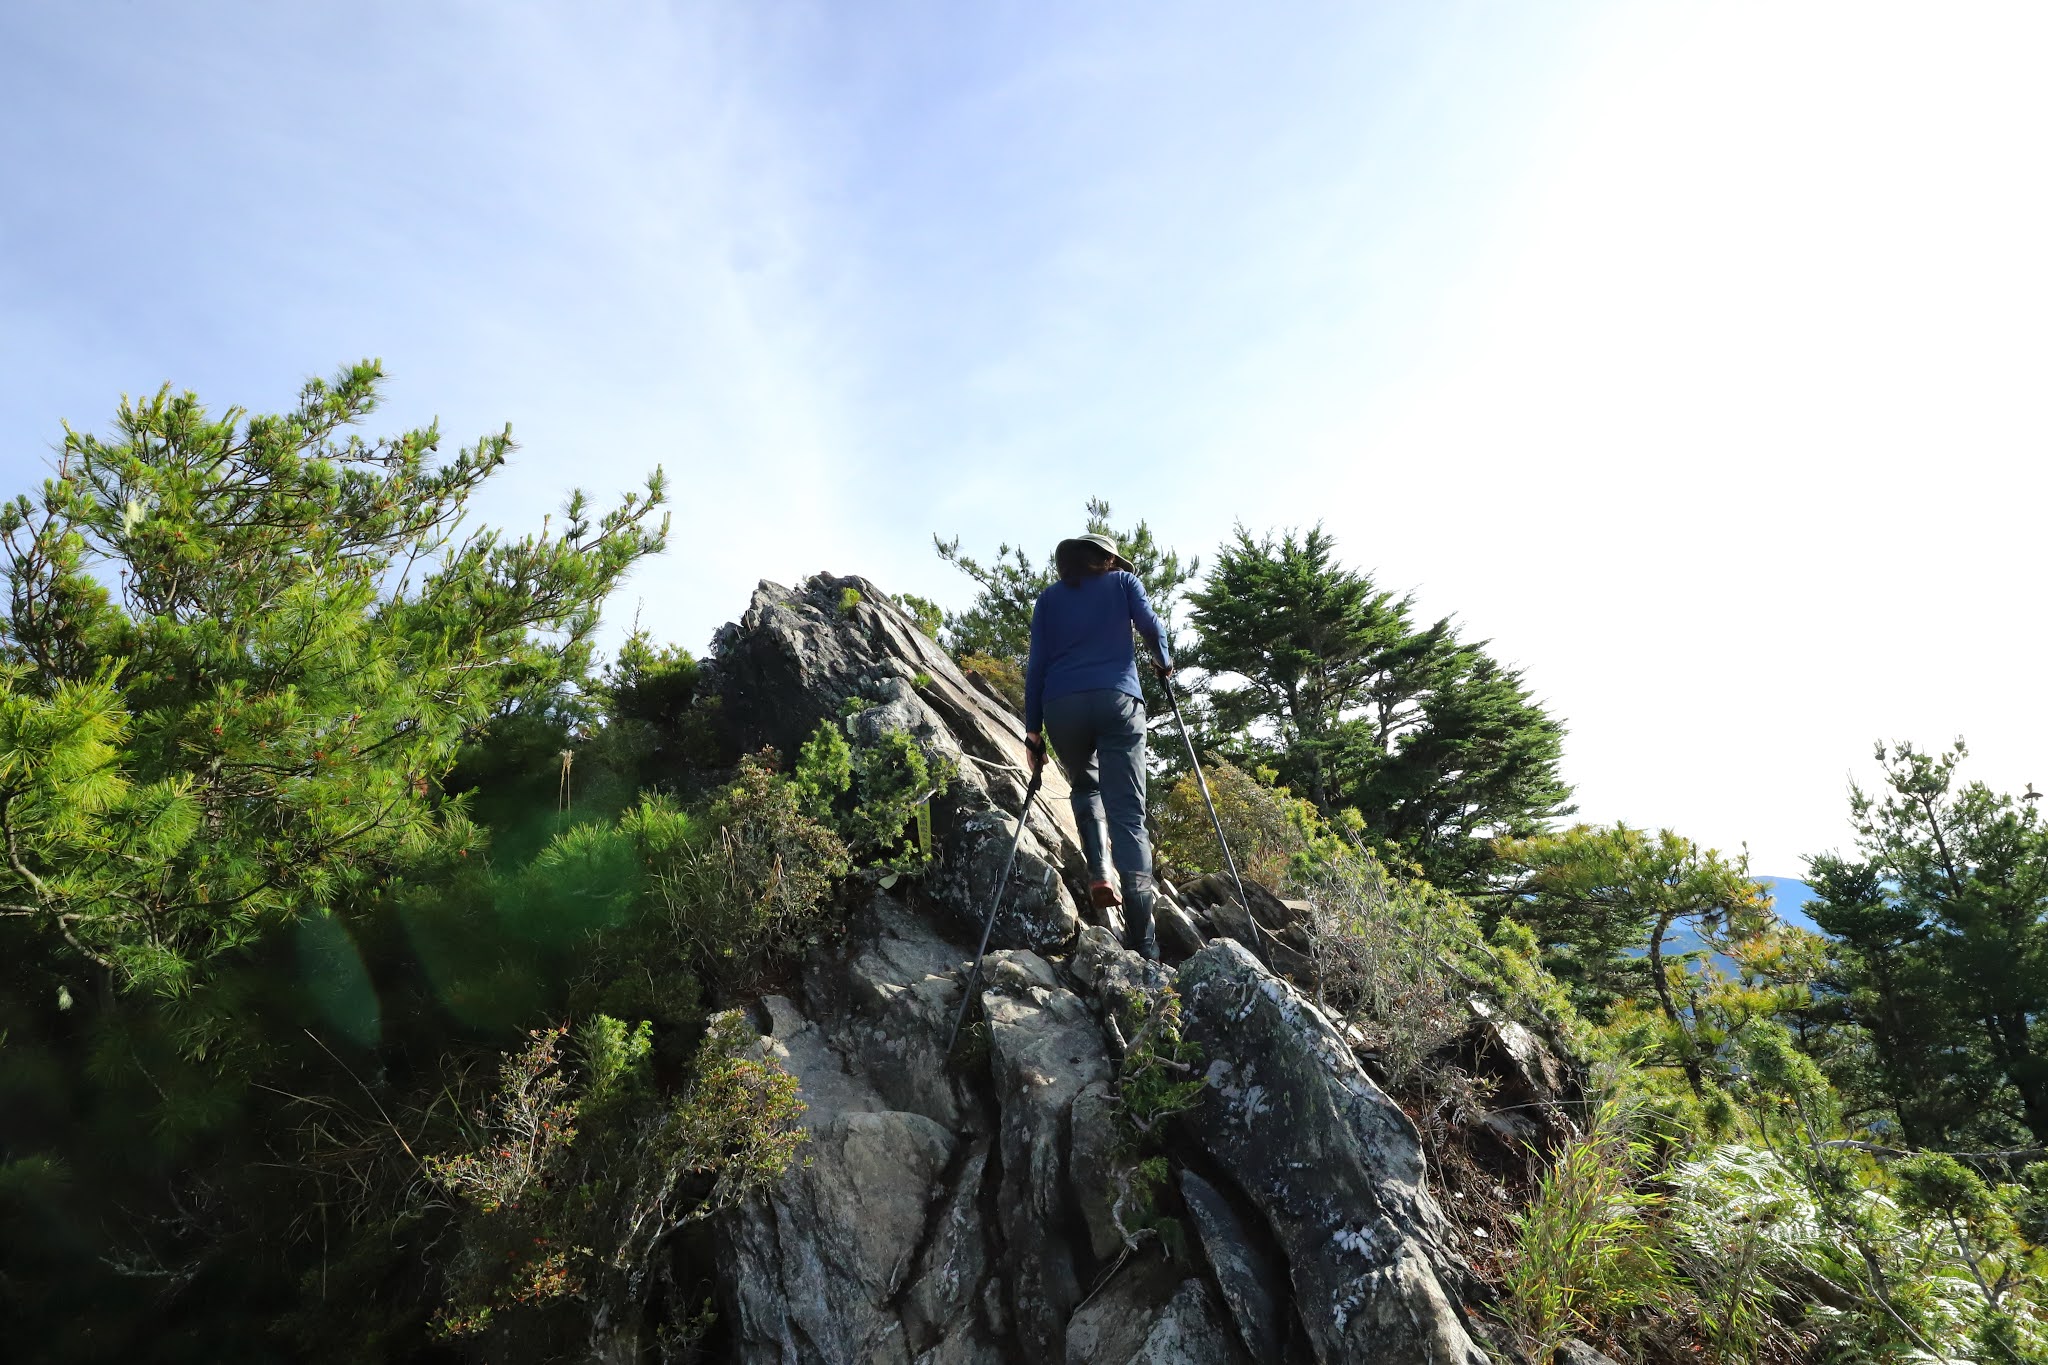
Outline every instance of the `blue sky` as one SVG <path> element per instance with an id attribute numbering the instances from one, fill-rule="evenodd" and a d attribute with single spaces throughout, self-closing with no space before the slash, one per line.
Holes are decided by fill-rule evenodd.
<path id="1" fill-rule="evenodd" d="M 1050 546 L 1094 493 L 1205 554 L 1239 519 L 1256 529 L 1325 521 L 1352 559 L 1493 643 L 1572 724 L 1567 764 L 1588 817 L 1672 825 L 1780 872 L 1845 837 L 1843 787 L 1877 738 L 1972 738 L 1979 773 L 2006 787 L 2048 774 L 2026 678 L 2037 673 L 2045 275 L 2043 28 L 2036 8 L 1755 5 L 991 5 L 13 4 L 0 12 L 0 457 L 11 489 L 34 481 L 62 422 L 103 424 L 117 396 L 169 381 L 223 405 L 284 406 L 304 377 L 373 354 L 392 372 L 385 426 L 439 418 L 454 441 L 511 423 L 523 449 L 483 509 L 494 520 L 531 525 L 574 483 L 608 496 L 662 463 L 674 488 L 675 546 L 614 608 L 698 649 L 755 581 L 830 569 L 956 602 L 963 589 L 929 553 L 931 532 Z"/>

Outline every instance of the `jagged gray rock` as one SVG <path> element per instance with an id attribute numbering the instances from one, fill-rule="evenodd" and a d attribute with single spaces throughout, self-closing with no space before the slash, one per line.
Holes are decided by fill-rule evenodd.
<path id="1" fill-rule="evenodd" d="M 1244 1347 L 1258 1365 L 1275 1365 L 1282 1359 L 1284 1273 L 1258 1248 L 1254 1235 L 1220 1190 L 1193 1170 L 1182 1169 L 1177 1180 L 1206 1259 Z"/>
<path id="2" fill-rule="evenodd" d="M 1533 1161 L 1535 1152 L 1553 1151 L 1579 1132 L 1562 1100 L 1575 1090 L 1575 1079 L 1557 1053 L 1528 1027 L 1506 1016 L 1487 1002 L 1475 996 L 1467 1002 L 1476 1022 L 1465 1040 L 1464 1057 L 1473 1072 L 1493 1082 L 1492 1109 L 1482 1121 L 1482 1127 L 1497 1138 L 1503 1151 Z"/>
<path id="3" fill-rule="evenodd" d="M 970 1144 L 932 1227 L 901 1308 L 907 1341 L 918 1365 L 956 1365 L 1003 1358 L 975 1315 L 981 1290 L 989 1281 L 991 1263 L 980 1211 L 992 1146 L 986 1138 Z"/>
<path id="4" fill-rule="evenodd" d="M 1207 1057 L 1209 1086 L 1188 1118 L 1197 1138 L 1262 1214 L 1287 1257 L 1294 1299 L 1318 1361 L 1423 1361 L 1431 1365 L 1483 1365 L 1485 1357 L 1465 1330 L 1453 1296 L 1461 1270 L 1446 1242 L 1443 1219 L 1426 1187 L 1421 1139 L 1403 1112 L 1365 1075 L 1329 1018 L 1232 940 L 1213 943 L 1182 966 L 1179 976 L 1187 1033 Z"/>
<path id="5" fill-rule="evenodd" d="M 769 1003 L 774 1027 L 763 1048 L 797 1076 L 807 1108 L 808 1163 L 793 1171 L 772 1197 L 752 1202 L 719 1226 L 725 1261 L 746 1270 L 731 1285 L 739 1359 L 746 1362 L 780 1362 L 796 1359 L 910 1362 L 903 1321 L 895 1304 L 924 1241 L 930 1208 L 957 1143 L 954 1134 L 922 1115 L 886 1109 L 871 1087 L 845 1073 L 820 1031 L 780 997 Z"/>
<path id="6" fill-rule="evenodd" d="M 1364 1074 L 1332 1022 L 1218 931 L 1251 937 L 1249 918 L 1210 881 L 1186 902 L 1162 897 L 1162 946 L 1179 959 L 1187 1036 L 1202 1049 L 1210 1087 L 1180 1123 L 1172 1148 L 1179 1196 L 1154 1214 L 1184 1208 L 1196 1272 L 1161 1255 L 1156 1239 L 1125 1244 L 1111 1212 L 1119 1155 L 1117 1080 L 1128 1003 L 1177 979 L 1119 946 L 1112 916 L 1082 922 L 1084 871 L 1056 771 L 1026 821 L 1017 879 L 998 924 L 977 1001 L 982 1021 L 950 1061 L 944 1054 L 989 892 L 1023 798 L 1021 727 L 1015 714 L 971 682 L 866 580 L 818 576 L 794 591 L 764 583 L 744 619 L 721 632 L 708 673 L 740 743 L 794 749 L 850 695 L 867 700 L 850 727 L 856 745 L 900 729 L 959 764 L 961 781 L 934 805 L 935 865 L 888 889 L 857 879 L 845 896 L 846 931 L 799 963 L 787 996 L 767 999 L 764 1049 L 796 1074 L 807 1109 L 810 1165 L 716 1223 L 721 1301 L 733 1358 L 749 1365 L 987 1365 L 1024 1360 L 1087 1365 L 1261 1365 L 1277 1359 L 1479 1365 L 1454 1300 L 1463 1275 L 1425 1185 L 1422 1148 L 1412 1125 Z M 1252 911 L 1271 932 L 1290 933 L 1300 911 L 1259 890 Z M 1307 963 L 1282 942 L 1283 969 Z"/>
<path id="7" fill-rule="evenodd" d="M 814 1016 L 832 1020 L 833 1040 L 846 1068 L 864 1076 L 889 1106 L 921 1114 L 957 1131 L 967 1124 L 965 1102 L 942 1054 L 960 1003 L 970 951 L 944 940 L 898 896 L 881 891 L 862 916 L 844 957 L 815 959 L 806 981 L 806 999 Z"/>
<path id="8" fill-rule="evenodd" d="M 1125 1263 L 1087 1304 L 1075 1313 L 1067 1338 L 1066 1365 L 1243 1365 L 1245 1358 L 1223 1316 L 1200 1281 L 1184 1278 L 1171 1264 L 1156 1256 Z"/>
<path id="9" fill-rule="evenodd" d="M 905 731 L 959 766 L 960 780 L 933 802 L 934 863 L 923 879 L 931 903 L 954 918 L 959 933 L 977 933 L 1015 829 L 1028 760 L 1020 718 L 967 681 L 950 659 L 872 584 L 863 578 L 820 575 L 795 591 L 763 581 L 742 619 L 717 633 L 706 682 L 741 748 L 769 745 L 792 755 L 823 721 L 844 725 L 842 706 L 853 697 L 873 704 L 850 720 L 855 740 L 885 731 Z M 1011 887 L 991 941 L 997 946 L 1053 951 L 1064 948 L 1080 924 L 1086 881 L 1085 863 L 1067 802 L 1068 788 L 1053 764 L 1028 815 Z"/>
<path id="10" fill-rule="evenodd" d="M 1176 965 L 1200 950 L 1206 944 L 1208 936 L 1169 887 L 1160 885 L 1155 903 L 1155 918 L 1157 938 L 1163 960 Z"/>
<path id="11" fill-rule="evenodd" d="M 1012 1253 L 1012 1307 L 1018 1336 L 1032 1359 L 1054 1360 L 1063 1354 L 1066 1319 L 1081 1300 L 1094 1260 L 1088 1239 L 1075 1239 L 1073 1228 L 1083 1223 L 1083 1198 L 1070 1177 L 1074 1101 L 1088 1085 L 1106 1081 L 1112 1072 L 1101 1029 L 1086 1003 L 1060 985 L 1049 964 L 1026 950 L 991 953 L 982 1003 L 988 1022 L 992 1086 L 1002 1115 L 999 1140 L 1004 1170 L 999 1214 L 1005 1241 Z M 1083 1140 L 1100 1151 L 1106 1137 Z"/>

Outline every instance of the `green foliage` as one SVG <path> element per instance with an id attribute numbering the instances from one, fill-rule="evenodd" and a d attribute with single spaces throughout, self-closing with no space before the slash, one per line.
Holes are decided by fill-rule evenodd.
<path id="1" fill-rule="evenodd" d="M 1198 1103 L 1206 1083 L 1200 1071 L 1201 1050 L 1183 1037 L 1179 995 L 1172 987 L 1163 986 L 1154 991 L 1133 994 L 1124 1001 L 1119 1024 L 1128 1037 L 1116 1081 L 1113 1113 L 1116 1136 L 1111 1165 L 1111 1219 L 1127 1248 L 1135 1248 L 1146 1235 L 1160 1237 L 1170 1253 L 1178 1250 L 1179 1224 L 1161 1212 L 1160 1197 L 1170 1182 L 1170 1166 L 1165 1155 L 1168 1124 Z"/>
<path id="2" fill-rule="evenodd" d="M 1967 752 L 1960 742 L 1944 755 L 1926 754 L 1908 745 L 1877 751 L 1885 772 L 1883 792 L 1851 791 L 1859 856 L 1822 855 L 1809 860 L 1814 919 L 1839 942 L 1839 980 L 1850 1015 L 1869 1038 L 1877 1098 L 1896 1116 L 1900 1134 L 1911 1144 L 2004 1146 L 2020 1133 L 2048 1142 L 2048 833 L 2033 803 L 1994 793 L 1981 783 L 1958 784 L 1955 771 Z"/>
<path id="3" fill-rule="evenodd" d="M 689 770 L 723 767 L 731 761 L 720 754 L 715 721 L 715 699 L 699 697 L 699 664 L 685 649 L 656 645 L 642 632 L 633 632 L 605 668 L 600 691 L 605 723 L 588 742 L 597 751 L 589 757 L 625 774 L 629 791 L 651 788 L 678 793 Z"/>
<path id="4" fill-rule="evenodd" d="M 1557 774 L 1563 728 L 1531 700 L 1518 675 L 1489 658 L 1481 644 L 1461 643 L 1448 619 L 1424 627 L 1414 623 L 1412 598 L 1398 597 L 1336 561 L 1334 540 L 1319 528 L 1256 540 L 1243 528 L 1226 544 L 1200 590 L 1189 594 L 1199 644 L 1192 661 L 1238 682 L 1212 693 L 1214 725 L 1236 745 L 1267 758 L 1285 781 L 1327 812 L 1351 806 L 1362 815 L 1371 840 L 1391 855 L 1418 864 L 1430 880 L 1452 888 L 1476 887 L 1491 858 L 1491 838 L 1534 833 L 1551 817 L 1568 812 L 1569 791 Z"/>
<path id="5" fill-rule="evenodd" d="M 486 1214 L 519 1209 L 521 1200 L 537 1190 L 562 1161 L 576 1138 L 577 1106 L 567 1100 L 569 1081 L 561 1074 L 560 1051 L 563 1029 L 534 1030 L 528 1047 L 503 1059 L 498 1086 L 487 1108 L 476 1115 L 482 1145 L 475 1150 L 444 1157 L 429 1157 L 423 1162 L 428 1176 L 444 1189 Z"/>
<path id="6" fill-rule="evenodd" d="M 1654 1219 L 1664 1201 L 1645 1185 L 1653 1147 L 1632 1128 L 1634 1116 L 1622 1102 L 1608 1099 L 1593 1111 L 1584 1137 L 1568 1145 L 1516 1219 L 1517 1242 L 1505 1276 L 1503 1306 L 1522 1347 L 1534 1360 L 1549 1360 L 1572 1335 L 1598 1334 L 1602 1322 L 1666 1303 L 1673 1290 L 1673 1267 L 1657 1236 Z"/>
<path id="7" fill-rule="evenodd" d="M 982 653 L 968 652 L 958 655 L 958 662 L 963 672 L 981 678 L 1021 716 L 1025 707 L 1025 660 L 1006 656 L 1002 658 Z"/>
<path id="8" fill-rule="evenodd" d="M 122 404 L 113 440 L 67 430 L 56 476 L 0 510 L 9 606 L 0 634 L 0 832 L 11 852 L 0 878 L 7 911 L 123 981 L 169 997 L 188 995 L 209 963 L 283 922 L 357 892 L 406 859 L 471 840 L 467 822 L 433 798 L 465 735 L 513 698 L 581 670 L 600 600 L 631 566 L 662 543 L 648 516 L 662 498 L 660 478 L 598 521 L 572 496 L 561 529 L 509 541 L 493 529 L 456 536 L 466 502 L 511 451 L 509 435 L 488 438 L 436 468 L 433 428 L 374 443 L 336 434 L 374 409 L 381 371 L 367 362 L 306 386 L 298 409 L 283 416 L 210 415 L 191 394 Z"/>
<path id="9" fill-rule="evenodd" d="M 864 599 L 859 590 L 851 587 L 842 588 L 840 599 L 840 607 L 843 613 L 850 614 L 859 606 Z"/>
<path id="10" fill-rule="evenodd" d="M 1404 1095 L 1432 1089 L 1439 1078 L 1438 1056 L 1471 1025 L 1468 1001 L 1476 987 L 1496 976 L 1470 907 L 1427 884 L 1393 877 L 1369 851 L 1319 860 L 1293 881 L 1293 889 L 1309 903 L 1304 922 L 1315 967 L 1317 1002 L 1339 1010 L 1354 1026 L 1377 1055 L 1389 1086 Z"/>
<path id="11" fill-rule="evenodd" d="M 852 868 L 846 846 L 832 830 L 804 812 L 798 786 L 777 776 L 767 758 L 756 756 L 743 760 L 733 781 L 719 791 L 706 812 L 706 823 L 717 832 L 714 837 L 682 847 L 658 866 L 655 879 L 669 937 L 695 972 L 725 983 L 743 979 L 770 954 L 796 946 L 814 926 L 835 880 Z"/>
<path id="12" fill-rule="evenodd" d="M 1603 1017 L 1628 997 L 1649 994 L 1663 1017 L 1665 1042 L 1696 1096 L 1704 1096 L 1708 1063 L 1724 1039 L 1716 1034 L 1716 1021 L 1732 1013 L 1712 1014 L 1700 996 L 1721 979 L 1716 973 L 1695 971 L 1704 951 L 1667 961 L 1664 950 L 1675 927 L 1689 927 L 1709 947 L 1724 948 L 1762 934 L 1770 924 L 1767 894 L 1748 876 L 1746 854 L 1731 861 L 1666 829 L 1655 836 L 1619 824 L 1610 828 L 1576 825 L 1561 833 L 1501 841 L 1497 848 L 1508 886 L 1499 901 L 1545 945 L 1546 966 L 1571 985 L 1579 1008 Z"/>
<path id="13" fill-rule="evenodd" d="M 1222 869 L 1225 863 L 1214 825 L 1220 821 L 1241 875 L 1273 889 L 1282 886 L 1290 877 L 1338 855 L 1344 845 L 1314 805 L 1273 784 L 1276 774 L 1270 768 L 1251 773 L 1225 762 L 1204 769 L 1217 817 L 1213 823 L 1193 772 L 1182 774 L 1158 804 L 1156 854 L 1178 868 L 1203 871 Z"/>
<path id="14" fill-rule="evenodd" d="M 858 862 L 898 875 L 919 872 L 931 861 L 927 816 L 920 820 L 919 812 L 955 778 L 951 761 L 929 755 L 917 741 L 902 732 L 886 731 L 857 748 L 849 744 L 840 726 L 824 721 L 800 749 L 793 780 L 804 813 L 834 828 Z"/>
<path id="15" fill-rule="evenodd" d="M 587 1103 L 601 1103 L 642 1089 L 647 1080 L 646 1067 L 653 1046 L 653 1024 L 645 1019 L 630 1027 L 623 1021 L 599 1012 L 586 1020 L 575 1032 L 586 1075 Z"/>
<path id="16" fill-rule="evenodd" d="M 596 1015 L 577 1030 L 586 1065 L 581 1082 L 565 1073 L 559 1049 L 562 1029 L 536 1031 L 529 1046 L 504 1060 L 497 1089 L 477 1115 L 478 1127 L 467 1150 L 425 1159 L 427 1177 L 462 1208 L 463 1240 L 436 1327 L 450 1337 L 532 1331 L 527 1315 L 556 1301 L 577 1297 L 623 1310 L 655 1268 L 658 1246 L 675 1228 L 713 1216 L 786 1175 L 806 1138 L 796 1079 L 757 1051 L 754 1036 L 735 1011 L 713 1018 L 692 1062 L 690 1080 L 678 1098 L 655 1095 L 646 1075 L 647 1028 Z"/>
<path id="17" fill-rule="evenodd" d="M 895 599 L 896 603 L 913 621 L 921 633 L 934 640 L 938 639 L 944 624 L 944 612 L 935 602 L 913 594 L 898 594 Z"/>

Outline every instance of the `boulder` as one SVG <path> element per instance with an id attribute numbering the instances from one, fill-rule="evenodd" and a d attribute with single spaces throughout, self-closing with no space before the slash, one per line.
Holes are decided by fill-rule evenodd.
<path id="1" fill-rule="evenodd" d="M 950 941 L 898 896 L 881 891 L 858 918 L 855 928 L 835 955 L 813 959 L 802 986 L 811 1017 L 830 1021 L 832 1041 L 846 1068 L 864 1077 L 889 1107 L 919 1113 L 957 1132 L 969 1125 L 968 1103 L 944 1055 L 971 965 L 971 949 Z"/>
<path id="2" fill-rule="evenodd" d="M 1257 881 L 1245 880 L 1244 890 L 1251 903 L 1249 910 L 1238 902 L 1235 885 L 1227 875 L 1211 873 L 1184 884 L 1177 889 L 1184 901 L 1201 907 L 1217 936 L 1233 939 L 1252 950 L 1254 956 L 1291 981 L 1312 982 L 1315 978 L 1314 964 L 1296 907 L 1307 903 L 1284 901 Z"/>
<path id="3" fill-rule="evenodd" d="M 1176 965 L 1200 950 L 1209 937 L 1188 910 L 1163 883 L 1159 888 L 1155 903 L 1156 934 L 1161 956 L 1166 962 Z"/>
<path id="4" fill-rule="evenodd" d="M 1200 1280 L 1186 1279 L 1152 1321 L 1137 1351 L 1123 1365 L 1239 1365 L 1243 1358 L 1230 1329 Z"/>
<path id="5" fill-rule="evenodd" d="M 1528 1027 L 1502 1014 L 1496 1007 L 1475 996 L 1468 1002 L 1475 1021 L 1462 1042 L 1462 1059 L 1474 1074 L 1492 1082 L 1483 1126 L 1498 1139 L 1507 1154 L 1531 1160 L 1533 1153 L 1554 1151 L 1578 1133 L 1566 1104 L 1578 1097 L 1578 1079 L 1553 1049 Z"/>
<path id="6" fill-rule="evenodd" d="M 806 1105 L 807 1163 L 792 1171 L 773 1194 L 750 1201 L 718 1226 L 738 1359 L 744 1362 L 835 1361 L 910 1362 L 903 1323 L 894 1303 L 924 1242 L 930 1207 L 951 1161 L 956 1138 L 923 1115 L 887 1110 L 869 1087 L 843 1073 L 818 1031 L 779 998 L 770 1007 L 775 1029 L 763 1046 L 797 1076 Z"/>
<path id="7" fill-rule="evenodd" d="M 1183 1278 L 1168 1261 L 1155 1255 L 1135 1258 L 1121 1266 L 1073 1317 L 1064 1358 L 1068 1365 L 1243 1365 L 1245 1357 L 1222 1313 L 1200 1280 Z"/>
<path id="8" fill-rule="evenodd" d="M 1074 1101 L 1091 1084 L 1108 1081 L 1112 1071 L 1101 1030 L 1087 1004 L 1059 984 L 1050 965 L 1028 951 L 1010 950 L 990 954 L 982 1003 L 988 1024 L 991 1080 L 1001 1115 L 999 1134 L 1002 1181 L 998 1205 L 1001 1234 L 1009 1255 L 1012 1317 L 1016 1334 L 1029 1359 L 1054 1360 L 1062 1356 L 1066 1323 L 1094 1269 L 1092 1247 L 1070 1231 L 1085 1226 L 1082 1195 L 1069 1176 Z"/>
<path id="9" fill-rule="evenodd" d="M 968 1147 L 960 1168 L 951 1181 L 951 1192 L 939 1207 L 901 1306 L 908 1345 L 919 1365 L 1001 1359 L 978 1315 L 978 1307 L 994 1267 L 983 1223 L 982 1207 L 987 1185 L 991 1145 L 985 1138 Z"/>
<path id="10" fill-rule="evenodd" d="M 1233 941 L 1214 942 L 1179 969 L 1186 1033 L 1207 1059 L 1208 1088 L 1186 1119 L 1193 1136 L 1262 1216 L 1287 1260 L 1293 1298 L 1318 1361 L 1364 1360 L 1440 1365 L 1483 1365 L 1485 1358 L 1464 1328 L 1455 1293 L 1464 1271 L 1447 1244 L 1444 1220 L 1427 1190 L 1420 1137 L 1404 1113 L 1367 1077 L 1327 1016 Z"/>
<path id="11" fill-rule="evenodd" d="M 922 879 L 933 907 L 950 920 L 954 935 L 975 941 L 1018 824 L 1028 758 L 1018 717 L 970 683 L 941 648 L 868 580 L 817 575 L 795 591 L 763 581 L 741 621 L 720 628 L 705 670 L 705 690 L 719 698 L 721 715 L 742 750 L 766 745 L 792 757 L 822 722 L 846 726 L 856 743 L 892 730 L 907 733 L 959 768 L 959 780 L 931 803 L 935 860 Z M 1025 831 L 992 941 L 997 946 L 1056 950 L 1072 939 L 1085 903 L 1086 870 L 1063 779 L 1052 764 L 1039 798 L 1024 815 Z M 846 704 L 856 698 L 865 706 L 847 717 Z"/>

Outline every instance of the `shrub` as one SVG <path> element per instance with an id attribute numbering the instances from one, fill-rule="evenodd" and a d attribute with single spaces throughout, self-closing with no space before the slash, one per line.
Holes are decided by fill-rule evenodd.
<path id="1" fill-rule="evenodd" d="M 949 761 L 928 755 L 917 741 L 901 731 L 884 732 L 872 743 L 856 747 L 849 745 L 839 726 L 825 720 L 801 748 L 793 781 L 804 814 L 831 826 L 844 841 L 851 855 L 864 864 L 899 874 L 920 871 L 931 859 L 928 802 L 951 783 L 956 772 Z"/>
<path id="2" fill-rule="evenodd" d="M 533 1030 L 528 1046 L 502 1060 L 498 1088 L 488 1104 L 474 1113 L 479 1147 L 451 1157 L 427 1157 L 423 1163 L 430 1180 L 487 1215 L 514 1208 L 557 1167 L 576 1138 L 576 1105 L 567 1100 L 568 1081 L 561 1072 L 559 1050 L 563 1029 Z"/>
<path id="3" fill-rule="evenodd" d="M 1020 715 L 1025 710 L 1025 666 L 1023 660 L 971 652 L 960 655 L 957 661 L 963 672 L 981 678 Z"/>
<path id="4" fill-rule="evenodd" d="M 1197 1103 L 1206 1083 L 1199 1069 L 1200 1050 L 1183 1037 L 1179 994 L 1169 986 L 1150 993 L 1133 993 L 1124 1001 L 1121 1024 L 1130 1034 L 1116 1080 L 1114 1111 L 1116 1138 L 1112 1166 L 1111 1218 L 1128 1250 L 1148 1235 L 1160 1236 L 1169 1251 L 1177 1251 L 1178 1223 L 1159 1212 L 1158 1197 L 1171 1176 L 1165 1153 L 1165 1127 L 1171 1120 Z"/>
<path id="5" fill-rule="evenodd" d="M 655 876 L 673 937 L 693 964 L 714 976 L 730 979 L 770 952 L 792 947 L 813 925 L 835 879 L 850 871 L 850 857 L 840 836 L 804 812 L 799 787 L 779 777 L 766 759 L 756 756 L 743 760 L 733 781 L 720 790 L 707 809 L 706 822 L 717 829 L 716 837 L 681 849 Z"/>
<path id="6" fill-rule="evenodd" d="M 933 640 L 938 639 L 944 618 L 944 612 L 936 603 L 915 594 L 897 594 L 895 600 L 897 605 L 910 617 L 921 633 Z"/>
<path id="7" fill-rule="evenodd" d="M 664 1240 L 680 1226 L 712 1216 L 785 1176 L 806 1139 L 796 1078 L 759 1053 L 755 1036 L 736 1010 L 712 1018 L 679 1096 L 657 1097 L 648 1074 L 648 1027 L 596 1015 L 576 1031 L 585 1064 L 580 1081 L 565 1073 L 559 1048 L 564 1029 L 541 1030 L 501 1067 L 499 1088 L 479 1110 L 471 1150 L 425 1160 L 426 1175 L 462 1209 L 462 1249 L 450 1264 L 448 1295 L 436 1324 L 441 1335 L 465 1336 L 509 1328 L 506 1313 L 567 1298 L 600 1299 L 618 1314 L 634 1311 Z"/>
<path id="8" fill-rule="evenodd" d="M 1391 1085 L 1400 1090 L 1419 1078 L 1432 1057 L 1462 1033 L 1471 1020 L 1466 1002 L 1471 987 L 1451 965 L 1459 929 L 1475 939 L 1478 931 L 1463 903 L 1424 884 L 1393 879 L 1369 852 L 1320 863 L 1294 884 L 1310 904 L 1303 921 L 1316 971 L 1318 1001 L 1345 1013 L 1381 1055 Z"/>
<path id="9" fill-rule="evenodd" d="M 1722 1144 L 1695 1159 L 1674 1164 L 1665 1176 L 1669 1185 L 1669 1234 L 1676 1265 L 1686 1278 L 1695 1326 L 1715 1360 L 1734 1363 L 1798 1351 L 1799 1305 L 1812 1297 L 1815 1283 L 1838 1280 L 1840 1251 L 1832 1242 L 1816 1208 L 1795 1176 L 1770 1152 L 1738 1144 Z"/>
<path id="10" fill-rule="evenodd" d="M 1242 876 L 1274 889 L 1283 886 L 1292 871 L 1303 870 L 1338 854 L 1340 846 L 1313 805 L 1272 784 L 1270 769 L 1253 774 L 1224 762 L 1205 769 L 1216 812 Z M 1175 867 L 1192 871 L 1221 871 L 1226 863 L 1194 774 L 1188 772 L 1169 789 L 1158 810 L 1158 853 Z"/>

